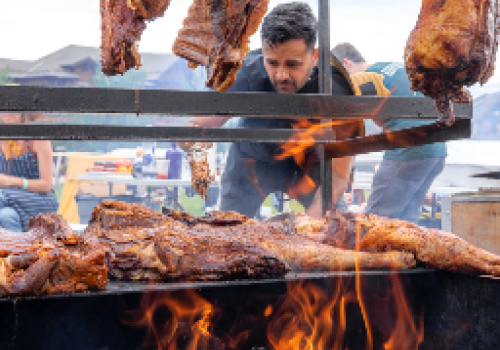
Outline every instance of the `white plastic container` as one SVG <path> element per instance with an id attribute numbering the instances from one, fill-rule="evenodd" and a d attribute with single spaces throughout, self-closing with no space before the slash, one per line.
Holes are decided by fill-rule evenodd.
<path id="1" fill-rule="evenodd" d="M 156 168 L 158 175 L 163 174 L 168 174 L 170 162 L 170 160 L 158 158 L 156 160 Z"/>

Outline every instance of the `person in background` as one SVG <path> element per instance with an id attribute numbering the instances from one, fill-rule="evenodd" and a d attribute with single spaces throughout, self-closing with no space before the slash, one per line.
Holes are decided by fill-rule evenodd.
<path id="1" fill-rule="evenodd" d="M 22 140 L 8 141 L 2 140 L 0 144 L 0 227 L 15 232 L 26 231 L 29 219 L 41 213 L 57 213 L 58 204 L 53 189 L 53 169 L 52 150 L 50 141 L 43 140 L 29 141 Z M 5 124 L 19 124 L 32 121 L 38 117 L 34 115 L 15 113 L 1 113 L 0 120 Z"/>
<path id="2" fill-rule="evenodd" d="M 420 216 L 420 209 L 427 193 L 434 180 L 444 169 L 447 153 L 445 143 L 435 143 L 426 145 L 385 151 L 383 160 L 373 178 L 372 191 L 367 203 L 366 212 L 390 218 L 405 220 L 416 224 Z M 411 90 L 411 84 L 405 72 L 403 63 L 395 62 L 389 62 L 367 63 L 359 51 L 351 43 L 342 43 L 332 48 L 332 53 L 342 64 L 349 73 L 372 72 L 382 74 L 384 86 L 391 92 L 391 96 L 421 97 L 424 96 Z M 391 131 L 433 123 L 434 121 L 399 119 L 389 119 L 374 122 L 386 131 Z"/>
<path id="3" fill-rule="evenodd" d="M 362 190 L 353 188 L 354 182 L 355 171 L 355 167 L 353 167 L 351 171 L 350 177 L 347 189 L 344 195 L 344 199 L 347 205 L 349 206 L 356 205 L 354 206 L 359 206 L 363 204 L 364 202 L 364 195 Z"/>
<path id="4" fill-rule="evenodd" d="M 276 5 L 264 18 L 261 31 L 262 49 L 251 51 L 239 70 L 235 82 L 227 91 L 234 92 L 262 92 L 286 94 L 318 93 L 319 79 L 314 51 L 317 35 L 317 20 L 308 4 L 299 2 Z M 321 193 L 319 185 L 319 159 L 314 148 L 306 149 L 303 166 L 296 164 L 293 159 L 276 160 L 283 150 L 275 143 L 232 143 L 222 178 L 221 210 L 228 211 L 233 210 L 253 218 L 262 203 L 270 193 L 285 192 L 296 198 L 306 209 L 306 214 L 313 217 L 321 217 Z M 337 208 L 347 209 L 343 199 L 354 157 L 344 157 L 333 160 L 333 190 L 332 203 L 336 203 Z M 265 129 L 292 129 L 292 122 L 286 119 L 241 118 L 240 126 L 244 128 Z M 337 69 L 332 69 L 332 93 L 336 95 L 352 95 L 353 93 L 345 77 Z M 204 116 L 191 118 L 185 126 L 204 127 L 218 127 L 227 121 L 227 117 Z M 339 139 L 359 136 L 359 123 L 348 123 L 334 128 Z M 290 189 L 297 188 L 301 180 L 306 179 L 306 174 L 312 181 L 313 185 L 305 191 L 292 195 Z M 183 150 L 190 151 L 193 143 L 179 144 Z M 210 147 L 210 143 L 203 146 Z"/>

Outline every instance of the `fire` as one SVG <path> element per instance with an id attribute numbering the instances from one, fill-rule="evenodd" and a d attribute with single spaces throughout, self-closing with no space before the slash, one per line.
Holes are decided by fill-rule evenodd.
<path id="1" fill-rule="evenodd" d="M 393 293 L 395 297 L 396 311 L 396 326 L 391 336 L 388 341 L 384 343 L 384 350 L 417 350 L 419 345 L 423 342 L 424 334 L 424 327 L 423 323 L 424 319 L 423 314 L 420 315 L 420 322 L 418 328 L 414 321 L 414 317 L 410 307 L 404 295 L 404 290 L 400 280 L 396 275 L 391 276 L 392 281 Z"/>
<path id="2" fill-rule="evenodd" d="M 352 274 L 339 275 L 323 280 L 300 280 L 288 282 L 286 294 L 279 297 L 275 305 L 267 304 L 255 307 L 256 315 L 236 313 L 239 318 L 228 322 L 231 329 L 219 330 L 215 332 L 217 320 L 223 318 L 224 310 L 216 308 L 193 289 L 179 292 L 148 293 L 143 296 L 140 309 L 127 314 L 133 319 L 125 323 L 137 327 L 143 327 L 148 331 L 145 346 L 156 346 L 157 350 L 179 350 L 216 349 L 235 350 L 245 348 L 253 334 L 266 335 L 267 339 L 259 339 L 260 344 L 268 344 L 272 350 L 417 350 L 423 339 L 423 314 L 417 322 L 405 294 L 403 285 L 396 273 L 390 273 L 386 280 L 387 286 L 382 296 L 373 290 L 374 286 L 360 271 Z M 264 329 L 248 329 L 237 332 L 243 322 L 244 326 L 251 324 Z"/>
<path id="3" fill-rule="evenodd" d="M 269 342 L 274 350 L 333 350 L 342 349 L 342 335 L 345 322 L 336 322 L 336 311 L 343 303 L 341 290 L 344 286 L 341 280 L 337 285 L 336 292 L 331 296 L 316 284 L 302 281 L 288 283 L 288 295 L 285 301 L 273 316 L 268 326 L 267 333 Z M 334 335 L 341 335 L 335 338 Z"/>
<path id="4" fill-rule="evenodd" d="M 185 350 L 196 350 L 199 343 L 206 345 L 211 340 L 210 327 L 210 320 L 214 313 L 214 309 L 212 305 L 193 290 L 187 290 L 182 293 L 169 292 L 163 293 L 145 293 L 141 301 L 141 306 L 139 310 L 128 312 L 132 321 L 124 321 L 126 324 L 137 327 L 145 327 L 147 330 L 147 336 L 146 345 L 153 340 L 156 345 L 158 350 L 177 350 L 182 341 Z M 164 323 L 158 321 L 159 313 L 164 314 L 168 314 Z"/>

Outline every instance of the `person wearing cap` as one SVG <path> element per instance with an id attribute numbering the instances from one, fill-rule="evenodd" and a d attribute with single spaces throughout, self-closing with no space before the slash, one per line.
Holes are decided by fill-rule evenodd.
<path id="1" fill-rule="evenodd" d="M 400 219 L 414 223 L 418 223 L 421 206 L 430 187 L 437 176 L 443 171 L 447 154 L 445 143 L 435 143 L 415 147 L 411 147 L 385 151 L 383 160 L 373 178 L 372 190 L 367 203 L 366 212 L 390 218 Z M 349 43 L 342 43 L 337 45 L 332 49 L 332 53 L 352 76 L 364 72 L 369 72 L 379 74 L 383 77 L 383 84 L 390 92 L 390 96 L 419 97 L 424 96 L 411 90 L 411 84 L 404 69 L 404 63 L 390 62 L 367 63 L 355 46 Z M 414 127 L 432 123 L 434 121 L 399 119 L 388 119 L 380 121 L 373 121 L 379 126 L 388 131 Z"/>
<path id="2" fill-rule="evenodd" d="M 0 142 L 1 147 L 0 158 L 0 227 L 13 232 L 21 232 L 27 230 L 29 219 L 41 213 L 57 213 L 58 205 L 53 189 L 53 169 L 52 150 L 50 141 L 42 140 L 29 141 L 23 140 L 6 140 Z M 0 119 L 4 124 L 19 124 L 32 121 L 38 116 L 18 113 L 1 113 Z"/>
<path id="3" fill-rule="evenodd" d="M 228 91 L 233 92 L 258 92 L 292 94 L 318 93 L 318 71 L 316 67 L 315 46 L 317 35 L 317 21 L 309 5 L 299 2 L 278 5 L 263 18 L 261 35 L 262 49 L 251 51 L 239 71 L 235 81 Z M 221 183 L 221 211 L 235 211 L 253 218 L 269 193 L 285 192 L 297 199 L 306 209 L 306 213 L 313 217 L 321 216 L 321 193 L 319 185 L 319 156 L 313 147 L 305 151 L 305 160 L 303 164 L 296 164 L 293 158 L 277 159 L 283 151 L 277 143 L 233 143 L 230 148 Z M 332 203 L 338 208 L 347 209 L 342 197 L 348 183 L 353 157 L 335 158 L 333 164 L 333 192 Z M 249 128 L 290 129 L 295 121 L 287 119 L 250 118 L 246 117 L 240 119 L 240 127 Z M 338 95 L 351 95 L 352 91 L 345 77 L 336 69 L 332 67 L 332 93 Z M 230 118 L 215 117 L 194 117 L 187 122 L 186 126 L 209 127 L 218 127 Z M 337 138 L 346 138 L 359 136 L 362 129 L 359 122 L 350 123 L 335 128 Z M 307 176 L 314 181 L 311 188 L 305 189 L 298 186 Z M 180 147 L 189 152 L 193 143 L 182 143 Z"/>

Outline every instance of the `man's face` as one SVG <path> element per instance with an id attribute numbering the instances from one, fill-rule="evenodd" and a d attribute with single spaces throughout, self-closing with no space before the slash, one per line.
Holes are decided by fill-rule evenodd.
<path id="1" fill-rule="evenodd" d="M 305 40 L 301 39 L 292 39 L 281 44 L 274 46 L 264 43 L 263 48 L 264 65 L 268 75 L 277 92 L 282 93 L 294 93 L 302 88 L 308 80 L 316 61 L 314 57 L 314 50 L 307 47 Z"/>

